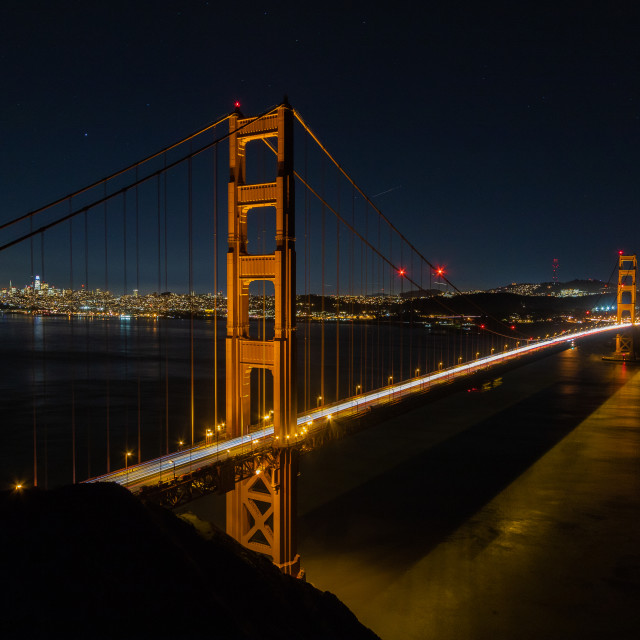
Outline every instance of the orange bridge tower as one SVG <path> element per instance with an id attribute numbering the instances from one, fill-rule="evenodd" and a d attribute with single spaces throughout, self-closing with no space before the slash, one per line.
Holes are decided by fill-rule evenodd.
<path id="1" fill-rule="evenodd" d="M 636 276 L 637 262 L 636 255 L 619 255 L 619 264 L 617 298 L 617 324 L 629 321 L 632 325 L 635 324 L 636 289 Z M 629 335 L 618 333 L 616 337 L 616 348 L 615 357 L 625 359 L 634 359 L 635 355 L 633 341 L 633 328 Z"/>
<path id="2" fill-rule="evenodd" d="M 227 318 L 226 357 L 226 424 L 229 437 L 246 436 L 251 424 L 251 372 L 255 367 L 271 371 L 273 379 L 273 415 L 275 452 L 270 465 L 237 484 L 227 493 L 226 522 L 227 532 L 246 547 L 268 555 L 283 572 L 296 576 L 301 568 L 296 547 L 296 486 L 298 471 L 298 450 L 287 445 L 293 441 L 297 423 L 295 282 L 295 219 L 293 151 L 293 111 L 286 102 L 272 112 L 259 118 L 244 118 L 237 112 L 230 117 L 230 178 L 228 190 Z M 249 284 L 254 281 L 272 281 L 275 291 L 275 319 L 272 339 L 252 340 L 249 331 Z M 262 207 L 275 207 L 275 252 L 266 255 L 248 254 L 247 221 L 253 210 Z M 247 184 L 247 151 L 252 150 L 256 141 L 268 144 L 277 154 L 276 182 Z"/>

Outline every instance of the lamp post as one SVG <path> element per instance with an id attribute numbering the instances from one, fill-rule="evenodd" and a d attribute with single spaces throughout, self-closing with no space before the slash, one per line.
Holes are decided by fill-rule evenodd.
<path id="1" fill-rule="evenodd" d="M 173 465 L 173 478 L 175 481 L 176 477 L 176 474 L 175 463 L 176 465 L 175 461 L 171 460 L 168 460 L 167 462 Z"/>
<path id="2" fill-rule="evenodd" d="M 322 400 L 322 396 L 318 396 L 317 399 L 317 408 L 319 408 L 320 404 L 320 403 Z"/>
<path id="3" fill-rule="evenodd" d="M 125 451 L 125 462 L 126 480 L 126 484 L 128 484 L 128 457 L 133 454 L 132 453 L 127 451 L 126 453 Z"/>

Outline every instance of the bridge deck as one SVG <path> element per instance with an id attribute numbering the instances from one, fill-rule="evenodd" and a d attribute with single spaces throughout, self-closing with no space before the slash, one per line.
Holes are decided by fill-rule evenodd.
<path id="1" fill-rule="evenodd" d="M 329 405 L 325 405 L 298 416 L 297 422 L 299 431 L 292 444 L 301 443 L 305 438 L 326 427 L 328 421 L 362 412 L 373 406 L 383 404 L 415 392 L 422 392 L 434 386 L 466 376 L 476 371 L 560 344 L 604 332 L 623 329 L 625 325 L 611 324 L 530 343 L 522 347 L 489 356 L 372 391 Z M 247 455 L 257 455 L 274 446 L 273 426 L 269 426 L 240 437 L 206 444 L 202 444 L 90 479 L 84 482 L 117 482 L 135 492 L 143 487 L 171 481 L 198 469 Z"/>

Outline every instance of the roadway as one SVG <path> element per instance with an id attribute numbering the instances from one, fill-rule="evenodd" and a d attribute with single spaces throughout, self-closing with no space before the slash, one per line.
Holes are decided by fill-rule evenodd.
<path id="1" fill-rule="evenodd" d="M 294 443 L 298 442 L 314 431 L 325 427 L 328 420 L 355 414 L 377 405 L 457 379 L 468 375 L 476 371 L 554 346 L 601 333 L 630 327 L 627 325 L 611 324 L 531 342 L 524 346 L 481 358 L 445 369 L 420 376 L 373 391 L 363 393 L 329 405 L 325 405 L 299 415 L 297 419 L 298 431 L 294 436 Z M 168 482 L 192 471 L 215 463 L 273 447 L 274 443 L 273 425 L 239 437 L 202 443 L 146 462 L 131 465 L 119 470 L 86 480 L 87 483 L 102 482 L 115 482 L 136 492 L 143 486 L 150 486 L 163 482 Z"/>

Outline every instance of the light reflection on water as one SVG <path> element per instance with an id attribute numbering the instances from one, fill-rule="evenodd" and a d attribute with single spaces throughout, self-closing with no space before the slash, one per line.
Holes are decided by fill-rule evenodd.
<path id="1" fill-rule="evenodd" d="M 509 638 L 630 637 L 640 576 L 640 559 L 634 534 L 640 512 L 640 411 L 640 370 L 601 361 L 610 344 L 600 339 L 577 349 L 547 357 L 504 374 L 503 384 L 486 394 L 459 394 L 436 402 L 303 458 L 301 485 L 301 554 L 309 581 L 336 594 L 382 638 Z M 615 575 L 637 576 L 622 584 Z M 365 456 L 366 468 L 356 462 Z M 315 496 L 324 490 L 324 501 Z"/>

